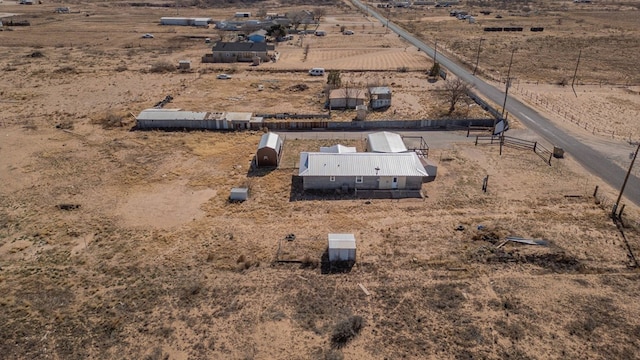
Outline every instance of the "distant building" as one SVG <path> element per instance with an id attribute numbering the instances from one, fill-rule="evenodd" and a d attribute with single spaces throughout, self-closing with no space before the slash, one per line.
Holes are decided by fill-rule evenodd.
<path id="1" fill-rule="evenodd" d="M 271 57 L 268 51 L 273 48 L 273 46 L 269 47 L 266 43 L 242 42 L 217 42 L 213 48 L 211 56 L 207 55 L 203 58 L 203 62 L 227 63 L 236 62 L 255 62 L 257 57 L 263 62 L 270 61 Z"/>
<path id="2" fill-rule="evenodd" d="M 162 17 L 160 20 L 161 25 L 187 26 L 191 26 L 206 27 L 212 22 L 212 18 L 199 18 L 177 17 Z"/>
<path id="3" fill-rule="evenodd" d="M 255 43 L 261 43 L 266 42 L 267 32 L 267 31 L 263 29 L 255 31 L 247 36 L 247 40 L 248 40 Z"/>
<path id="4" fill-rule="evenodd" d="M 246 18 L 251 17 L 251 12 L 236 12 L 234 15 L 234 17 L 239 18 Z"/>
<path id="5" fill-rule="evenodd" d="M 255 117 L 250 113 L 228 112 L 204 112 L 184 111 L 180 109 L 161 109 L 153 108 L 144 110 L 136 117 L 136 127 L 139 129 L 194 129 L 225 130 L 260 129 L 262 126 L 263 118 L 259 117 Z"/>

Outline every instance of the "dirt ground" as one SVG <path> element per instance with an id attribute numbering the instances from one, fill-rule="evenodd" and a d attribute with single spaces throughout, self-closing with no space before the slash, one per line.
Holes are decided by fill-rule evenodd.
<path id="1" fill-rule="evenodd" d="M 2 2 L 0 12 L 23 13 L 33 26 L 0 33 L 2 80 L 0 88 L 0 266 L 0 351 L 6 359 L 144 358 L 149 359 L 459 359 L 636 358 L 640 347 L 639 274 L 631 256 L 640 253 L 640 209 L 627 203 L 627 227 L 619 229 L 608 218 L 609 205 L 618 193 L 568 158 L 547 163 L 532 152 L 507 148 L 501 156 L 494 145 L 474 145 L 470 137 L 443 145 L 436 132 L 425 133 L 430 158 L 438 164 L 437 181 L 423 185 L 424 199 L 370 200 L 332 194 L 325 199 L 300 200 L 295 183 L 297 153 L 339 143 L 363 149 L 361 133 L 335 139 L 311 140 L 298 133 L 287 133 L 281 169 L 252 171 L 249 166 L 262 132 L 131 132 L 132 117 L 119 117 L 149 107 L 169 93 L 176 97 L 171 106 L 195 109 L 286 111 L 292 109 L 315 110 L 320 83 L 302 73 L 279 72 L 278 67 L 296 63 L 298 48 L 268 69 L 251 70 L 243 65 L 228 69 L 194 61 L 194 72 L 150 73 L 156 62 L 198 57 L 209 48 L 202 40 L 181 37 L 215 35 L 214 30 L 159 27 L 158 18 L 176 9 L 134 8 L 104 3 L 69 4 L 79 14 L 53 14 L 56 3 L 24 7 Z M 636 87 L 581 86 L 577 98 L 567 87 L 521 83 L 513 93 L 588 141 L 621 145 L 638 136 Z M 346 55 L 377 72 L 369 76 L 359 72 L 347 73 L 348 78 L 364 83 L 380 78 L 397 85 L 399 117 L 427 116 L 442 106 L 424 89 L 420 72 L 398 72 L 396 68 L 412 58 L 418 68 L 420 54 L 407 55 L 397 38 L 361 35 L 362 23 L 380 31 L 379 25 L 341 10 L 328 13 L 321 27 L 332 29 L 350 18 L 361 46 L 380 49 L 360 52 L 349 49 L 348 36 L 332 33 L 317 42 L 301 70 L 334 62 L 331 47 Z M 354 233 L 358 243 L 357 263 L 348 273 L 326 273 L 321 261 L 328 233 Z M 271 89 L 249 92 L 257 81 L 283 89 L 301 82 L 314 89 L 304 96 L 291 91 L 280 103 L 264 100 Z M 296 237 L 285 249 L 299 263 L 275 263 L 279 243 L 292 232 Z M 229 190 L 248 185 L 252 194 L 246 203 L 228 203 Z M 504 242 L 507 236 L 547 240 L 546 247 Z M 396 60 L 374 65 L 368 54 L 387 52 Z M 234 69 L 232 80 L 215 80 L 216 73 Z M 599 130 L 604 115 L 611 123 L 611 133 Z M 533 136 L 516 124 L 512 131 L 522 137 Z M 203 9 L 187 8 L 180 15 L 200 15 Z M 233 7 L 205 12 L 232 15 Z M 154 32 L 155 39 L 139 39 L 145 32 Z M 488 176 L 488 192 L 481 192 L 484 177 Z M 611 102 L 626 110 L 612 112 Z M 591 195 L 599 184 L 598 199 Z M 572 109 L 566 116 L 559 107 Z M 619 152 L 621 166 L 626 152 Z"/>

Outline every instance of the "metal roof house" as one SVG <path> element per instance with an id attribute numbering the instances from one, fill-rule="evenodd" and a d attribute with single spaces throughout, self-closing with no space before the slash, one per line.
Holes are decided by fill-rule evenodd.
<path id="1" fill-rule="evenodd" d="M 271 58 L 268 52 L 269 48 L 266 43 L 262 42 L 217 42 L 213 48 L 211 59 L 205 60 L 203 57 L 203 62 L 229 63 L 232 62 L 254 62 L 256 57 L 260 58 L 264 62 L 269 61 Z"/>
<path id="2" fill-rule="evenodd" d="M 330 262 L 347 261 L 355 262 L 356 258 L 356 242 L 355 238 L 353 234 L 328 234 L 328 257 Z"/>
<path id="3" fill-rule="evenodd" d="M 300 154 L 299 175 L 303 179 L 303 190 L 330 190 L 334 189 L 349 190 L 420 190 L 424 179 L 429 175 L 415 152 L 399 153 L 326 153 L 303 152 Z"/>
<path id="4" fill-rule="evenodd" d="M 282 138 L 276 133 L 269 132 L 263 135 L 259 144 L 258 149 L 256 153 L 256 165 L 259 167 L 276 167 L 278 166 L 282 150 L 283 142 Z"/>
<path id="5" fill-rule="evenodd" d="M 388 153 L 398 153 L 407 152 L 408 150 L 402 138 L 399 134 L 384 131 L 380 132 L 372 133 L 367 136 L 367 152 Z"/>
<path id="6" fill-rule="evenodd" d="M 177 17 L 161 17 L 160 21 L 161 25 L 165 25 L 188 26 L 193 26 L 208 27 L 209 23 L 212 22 L 212 18 L 199 18 Z"/>
<path id="7" fill-rule="evenodd" d="M 369 88 L 370 100 L 370 105 L 371 109 L 380 109 L 387 108 L 391 106 L 391 89 L 388 87 L 373 87 Z"/>

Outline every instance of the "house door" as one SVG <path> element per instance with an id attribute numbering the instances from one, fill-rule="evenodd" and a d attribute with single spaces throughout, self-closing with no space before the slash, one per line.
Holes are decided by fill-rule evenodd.
<path id="1" fill-rule="evenodd" d="M 398 178 L 396 177 L 395 176 L 392 180 L 391 184 L 391 188 L 394 189 L 398 189 Z"/>

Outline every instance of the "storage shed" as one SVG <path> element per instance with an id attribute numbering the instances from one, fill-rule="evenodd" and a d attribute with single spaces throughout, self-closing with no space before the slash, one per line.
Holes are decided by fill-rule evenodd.
<path id="1" fill-rule="evenodd" d="M 372 109 L 380 109 L 387 108 L 391 106 L 391 89 L 388 87 L 373 87 L 369 89 L 370 99 L 370 105 Z"/>
<path id="2" fill-rule="evenodd" d="M 250 41 L 256 43 L 261 43 L 266 41 L 267 31 L 263 29 L 260 29 L 248 35 L 247 38 Z"/>
<path id="3" fill-rule="evenodd" d="M 355 109 L 359 105 L 363 105 L 366 98 L 365 93 L 362 89 L 354 88 L 342 88 L 338 89 L 330 90 L 329 100 L 329 104 L 330 108 L 335 109 L 339 109 L 348 108 Z"/>
<path id="4" fill-rule="evenodd" d="M 400 153 L 408 151 L 401 136 L 395 133 L 383 131 L 384 132 L 380 132 L 372 133 L 367 136 L 367 152 L 388 153 Z"/>
<path id="5" fill-rule="evenodd" d="M 259 144 L 258 149 L 256 153 L 256 165 L 259 167 L 277 167 L 280 159 L 283 143 L 282 139 L 279 135 L 275 133 L 270 132 L 263 135 Z"/>
<path id="6" fill-rule="evenodd" d="M 356 258 L 356 242 L 355 238 L 353 234 L 328 234 L 328 256 L 330 262 L 347 261 L 355 262 Z"/>

